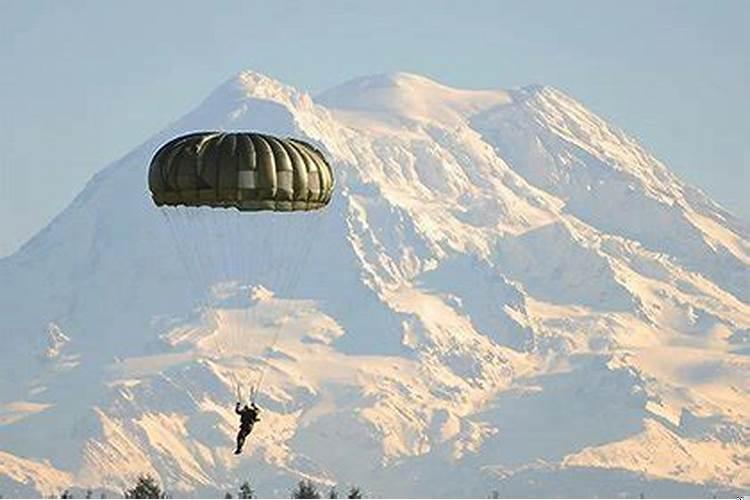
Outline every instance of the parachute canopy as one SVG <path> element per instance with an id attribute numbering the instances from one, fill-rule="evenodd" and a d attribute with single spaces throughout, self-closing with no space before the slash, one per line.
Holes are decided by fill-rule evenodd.
<path id="1" fill-rule="evenodd" d="M 285 139 L 254 133 L 197 132 L 176 138 L 163 145 L 152 158 L 149 173 L 149 187 L 155 204 L 159 206 L 200 206 L 234 208 L 244 211 L 304 211 L 317 209 L 327 205 L 332 196 L 334 181 L 332 170 L 320 151 L 306 142 L 289 138 Z"/>

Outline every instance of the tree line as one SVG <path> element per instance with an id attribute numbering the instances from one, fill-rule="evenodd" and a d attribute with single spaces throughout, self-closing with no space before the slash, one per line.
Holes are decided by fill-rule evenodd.
<path id="1" fill-rule="evenodd" d="M 326 498 L 335 499 L 339 498 L 358 499 L 363 498 L 363 494 L 359 486 L 351 486 L 341 498 L 338 489 L 334 486 L 325 491 L 321 491 L 316 484 L 309 480 L 300 480 L 294 488 L 290 490 L 290 499 L 317 499 Z M 153 476 L 146 474 L 139 476 L 133 486 L 123 491 L 123 497 L 127 499 L 166 499 L 171 497 Z M 255 498 L 255 491 L 250 482 L 245 480 L 235 493 L 226 492 L 223 499 L 250 499 Z M 66 489 L 60 494 L 59 499 L 70 499 L 75 498 L 70 490 Z M 89 499 L 93 498 L 94 491 L 88 488 L 84 494 L 84 498 Z M 100 494 L 99 498 L 106 498 L 105 494 Z"/>

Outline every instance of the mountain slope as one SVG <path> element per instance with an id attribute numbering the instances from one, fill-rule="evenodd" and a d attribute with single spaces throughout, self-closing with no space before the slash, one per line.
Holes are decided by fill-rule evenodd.
<path id="1" fill-rule="evenodd" d="M 698 495 L 738 491 L 748 486 L 750 422 L 740 409 L 749 406 L 750 278 L 750 229 L 694 188 L 684 184 L 630 138 L 554 88 L 532 87 L 511 91 L 464 91 L 406 73 L 359 78 L 314 98 L 261 74 L 246 71 L 224 83 L 194 110 L 95 176 L 71 205 L 16 254 L 0 261 L 0 325 L 5 347 L 0 357 L 0 475 L 15 489 L 29 476 L 28 491 L 47 494 L 54 485 L 122 487 L 141 471 L 157 473 L 171 491 L 206 494 L 231 488 L 248 476 L 262 495 L 283 495 L 294 480 L 303 476 L 325 484 L 358 483 L 377 496 L 488 495 L 613 495 L 626 494 Z M 313 218 L 232 216 L 250 264 L 247 269 L 195 267 L 192 277 L 180 263 L 207 263 L 217 250 L 152 206 L 145 183 L 149 159 L 160 143 L 181 132 L 214 129 L 248 129 L 303 138 L 321 148 L 332 161 L 339 186 L 330 207 Z M 263 379 L 263 418 L 240 459 L 230 453 L 237 418 L 231 411 L 238 379 L 245 385 Z M 287 268 L 287 279 L 268 277 L 252 247 L 262 240 Z M 188 257 L 169 235 L 174 230 L 191 249 Z M 213 227 L 210 239 L 222 239 L 224 228 Z"/>

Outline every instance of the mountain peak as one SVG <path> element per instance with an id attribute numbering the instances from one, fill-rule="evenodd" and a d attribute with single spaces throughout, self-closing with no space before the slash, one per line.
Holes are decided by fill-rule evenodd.
<path id="1" fill-rule="evenodd" d="M 252 95 L 260 91 L 265 91 L 272 90 L 276 91 L 297 92 L 293 87 L 289 86 L 274 78 L 262 73 L 257 72 L 253 70 L 243 70 L 236 75 L 231 79 L 239 86 L 247 92 Z"/>
<path id="2" fill-rule="evenodd" d="M 251 70 L 244 70 L 227 79 L 212 92 L 203 102 L 179 121 L 171 132 L 172 134 L 192 130 L 190 123 L 200 122 L 204 127 L 223 130 L 244 129 L 261 129 L 268 133 L 286 135 L 291 133 L 295 129 L 298 111 L 313 111 L 314 103 L 308 94 L 267 75 Z"/>
<path id="3" fill-rule="evenodd" d="M 311 101 L 309 95 L 298 90 L 293 87 L 265 74 L 252 70 L 243 70 L 228 79 L 215 90 L 208 99 L 232 100 L 237 101 L 251 98 L 272 101 L 287 105 Z"/>
<path id="4" fill-rule="evenodd" d="M 342 86 L 356 86 L 362 89 L 374 88 L 393 87 L 407 88 L 408 87 L 445 87 L 445 86 L 429 78 L 413 73 L 400 71 L 396 72 L 379 73 L 355 78 L 343 84 Z"/>
<path id="5" fill-rule="evenodd" d="M 356 78 L 322 93 L 315 97 L 316 101 L 331 109 L 337 110 L 408 118 L 417 120 L 438 121 L 444 124 L 464 121 L 471 115 L 494 106 L 511 102 L 510 94 L 501 90 L 474 90 L 454 88 L 417 74 L 405 72 L 377 74 Z"/>

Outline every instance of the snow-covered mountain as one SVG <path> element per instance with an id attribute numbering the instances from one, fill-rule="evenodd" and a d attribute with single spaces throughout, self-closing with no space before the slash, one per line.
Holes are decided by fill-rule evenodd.
<path id="1" fill-rule="evenodd" d="M 141 472 L 156 473 L 173 493 L 196 495 L 227 491 L 249 478 L 262 496 L 284 496 L 297 478 L 309 478 L 322 485 L 360 484 L 369 495 L 404 496 L 531 496 L 607 495 L 700 496 L 748 492 L 750 478 L 750 227 L 680 180 L 631 138 L 555 88 L 534 86 L 512 91 L 459 90 L 408 73 L 362 77 L 313 97 L 258 73 L 244 72 L 221 86 L 193 111 L 96 175 L 68 208 L 18 252 L 0 262 L 0 494 L 50 494 L 68 487 L 105 487 L 117 492 Z M 263 277 L 254 266 L 244 276 L 212 274 L 196 286 L 182 265 L 167 220 L 151 202 L 145 182 L 149 161 L 157 146 L 179 133 L 211 129 L 259 131 L 309 140 L 326 153 L 338 177 L 333 204 L 317 216 L 312 237 L 297 237 L 303 218 L 273 219 L 291 235 L 284 248 L 310 248 L 283 259 L 296 279 L 293 291 Z M 236 380 L 254 381 L 263 372 L 262 419 L 240 459 L 231 454 L 237 419 L 233 412 Z M 251 254 L 256 235 L 276 252 L 265 218 L 234 216 Z M 197 262 L 209 247 L 196 239 Z"/>

